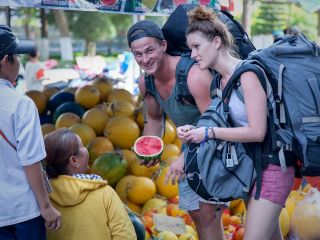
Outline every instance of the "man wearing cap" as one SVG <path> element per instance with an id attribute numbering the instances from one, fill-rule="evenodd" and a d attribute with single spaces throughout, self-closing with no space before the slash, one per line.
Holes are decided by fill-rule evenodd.
<path id="1" fill-rule="evenodd" d="M 144 20 L 138 22 L 131 26 L 127 34 L 127 40 L 136 61 L 144 71 L 138 82 L 140 92 L 144 97 L 144 102 L 146 110 L 146 119 L 143 132 L 144 135 L 152 135 L 163 136 L 163 117 L 165 112 L 178 127 L 187 124 L 195 125 L 201 114 L 206 110 L 209 105 L 211 100 L 209 91 L 212 78 L 211 72 L 205 70 L 201 70 L 195 63 L 191 68 L 188 74 L 187 83 L 191 94 L 195 100 L 196 105 L 190 104 L 188 102 L 182 103 L 176 100 L 177 93 L 175 88 L 176 82 L 176 68 L 181 56 L 172 56 L 166 53 L 167 43 L 159 26 L 153 22 L 148 20 Z M 192 191 L 184 177 L 183 167 L 184 165 L 184 159 L 183 154 L 171 165 L 165 180 L 168 181 L 171 177 L 172 183 L 178 176 L 179 182 L 179 202 L 180 208 L 187 210 L 195 222 L 200 239 L 213 239 L 218 240 L 223 239 L 223 234 L 221 220 L 221 210 L 215 211 L 215 209 L 221 209 L 217 205 L 207 202 L 199 197 L 196 193 Z M 151 93 L 146 87 L 146 80 L 152 82 L 155 93 Z M 159 160 L 147 163 L 148 167 L 157 164 Z M 140 164 L 145 164 L 142 160 Z M 151 80 L 149 76 L 152 76 Z"/>
<path id="2" fill-rule="evenodd" d="M 3 240 L 15 239 L 24 240 L 30 239 L 35 240 L 46 239 L 46 231 L 45 226 L 49 229 L 57 229 L 61 227 L 60 213 L 52 207 L 44 183 L 40 161 L 46 156 L 37 108 L 31 99 L 24 95 L 19 94 L 14 88 L 20 65 L 18 54 L 31 53 L 34 49 L 34 44 L 29 41 L 19 41 L 10 28 L 4 25 L 0 25 L 0 190 L 0 239 Z"/>

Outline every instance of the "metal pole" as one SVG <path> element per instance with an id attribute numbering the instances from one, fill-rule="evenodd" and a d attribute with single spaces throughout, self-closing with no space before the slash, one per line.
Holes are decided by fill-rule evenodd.
<path id="1" fill-rule="evenodd" d="M 7 26 L 11 27 L 11 11 L 10 7 L 6 7 L 6 18 Z"/>

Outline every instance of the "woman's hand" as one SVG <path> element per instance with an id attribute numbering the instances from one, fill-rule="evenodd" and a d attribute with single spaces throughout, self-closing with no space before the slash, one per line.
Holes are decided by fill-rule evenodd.
<path id="1" fill-rule="evenodd" d="M 188 131 L 184 133 L 185 140 L 188 142 L 189 141 L 194 143 L 198 143 L 202 142 L 205 138 L 205 127 L 198 127 L 200 128 L 195 128 Z"/>
<path id="2" fill-rule="evenodd" d="M 185 126 L 181 126 L 177 128 L 177 135 L 181 141 L 183 143 L 189 142 L 188 141 L 185 136 L 185 133 L 191 130 L 192 129 L 196 128 L 195 127 L 191 125 L 183 125 Z"/>

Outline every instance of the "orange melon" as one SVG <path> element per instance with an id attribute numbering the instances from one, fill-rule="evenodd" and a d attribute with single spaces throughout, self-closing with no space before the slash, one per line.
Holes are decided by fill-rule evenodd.
<path id="1" fill-rule="evenodd" d="M 75 95 L 75 102 L 79 104 L 85 108 L 88 109 L 96 105 L 100 100 L 100 93 L 98 89 L 96 87 L 87 85 L 76 90 Z"/>
<path id="2" fill-rule="evenodd" d="M 109 120 L 106 126 L 104 131 L 104 135 L 116 146 L 120 148 L 131 149 L 134 144 L 135 140 L 139 137 L 140 133 L 140 130 L 136 122 L 135 123 L 132 119 L 125 117 L 114 117 Z"/>
<path id="3" fill-rule="evenodd" d="M 89 162 L 91 165 L 96 158 L 104 153 L 113 151 L 114 149 L 113 145 L 111 142 L 111 141 L 104 137 L 96 137 L 90 142 L 88 146 L 89 157 L 90 161 Z"/>
<path id="4" fill-rule="evenodd" d="M 167 144 L 172 143 L 175 139 L 177 135 L 176 134 L 176 128 L 172 122 L 168 120 L 166 120 L 165 125 L 165 130 L 163 138 L 164 143 Z"/>
<path id="5" fill-rule="evenodd" d="M 46 95 L 45 94 L 45 93 L 35 90 L 31 90 L 31 91 L 26 92 L 26 95 L 32 99 L 36 106 L 40 115 L 44 113 L 46 109 L 47 103 L 48 100 Z"/>
<path id="6" fill-rule="evenodd" d="M 76 124 L 70 127 L 70 130 L 79 136 L 81 140 L 83 145 L 86 146 L 96 137 L 96 134 L 94 130 L 89 126 L 85 124 L 81 123 L 77 124 Z"/>
<path id="7" fill-rule="evenodd" d="M 156 187 L 154 183 L 150 178 L 144 177 L 137 177 L 133 180 L 132 184 L 128 190 L 128 200 L 136 204 L 143 204 L 153 197 L 155 197 L 154 196 L 156 192 Z"/>
<path id="8" fill-rule="evenodd" d="M 94 80 L 92 85 L 96 87 L 99 90 L 100 94 L 100 101 L 104 101 L 112 90 L 113 90 L 113 86 L 112 81 L 111 81 L 107 79 L 102 78 Z"/>
<path id="9" fill-rule="evenodd" d="M 73 113 L 69 112 L 68 112 L 60 115 L 57 119 L 55 123 L 55 129 L 64 128 L 64 127 L 68 128 L 72 126 L 73 125 L 77 124 L 81 122 L 81 120 L 79 116 Z"/>
<path id="10" fill-rule="evenodd" d="M 112 102 L 118 100 L 124 100 L 134 105 L 134 107 L 136 103 L 135 102 L 134 97 L 130 92 L 125 89 L 114 89 L 114 90 L 110 92 L 107 98 L 107 102 Z"/>
<path id="11" fill-rule="evenodd" d="M 108 115 L 102 110 L 97 108 L 93 108 L 86 111 L 82 118 L 82 123 L 84 123 L 93 128 L 95 131 L 97 135 L 102 135 L 105 127 L 108 121 Z"/>

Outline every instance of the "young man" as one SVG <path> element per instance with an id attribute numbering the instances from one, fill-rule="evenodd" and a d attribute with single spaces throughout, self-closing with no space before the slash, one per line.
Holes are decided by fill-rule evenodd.
<path id="1" fill-rule="evenodd" d="M 208 70 L 200 70 L 197 64 L 192 65 L 187 77 L 187 82 L 189 90 L 195 101 L 196 105 L 185 102 L 180 102 L 176 100 L 176 68 L 181 56 L 172 56 L 166 53 L 167 43 L 158 25 L 151 21 L 143 20 L 132 25 L 127 34 L 127 40 L 136 61 L 144 71 L 138 82 L 140 92 L 144 97 L 144 101 L 147 113 L 147 117 L 143 133 L 145 135 L 153 135 L 162 136 L 163 132 L 163 116 L 165 112 L 173 121 L 178 126 L 197 123 L 201 113 L 205 111 L 209 105 L 211 100 L 210 95 L 210 87 L 212 76 Z M 204 201 L 190 188 L 187 182 L 183 177 L 183 171 L 184 159 L 183 154 L 171 165 L 167 178 L 173 181 L 178 177 L 179 181 L 179 203 L 181 208 L 188 210 L 196 225 L 200 240 L 214 239 L 217 240 L 223 239 L 221 219 L 221 211 L 218 205 Z M 152 87 L 156 90 L 152 94 L 146 87 L 145 76 L 152 83 Z M 146 165 L 150 167 L 159 161 L 154 161 Z"/>
<path id="2" fill-rule="evenodd" d="M 52 207 L 48 197 L 43 178 L 41 165 L 40 161 L 46 156 L 37 108 L 31 99 L 24 95 L 18 94 L 14 88 L 20 65 L 18 54 L 29 53 L 34 49 L 34 44 L 27 41 L 19 41 L 10 28 L 4 25 L 0 25 L 0 137 L 0 186 L 1 190 L 0 197 L 0 240 L 9 240 L 14 239 L 25 240 L 29 239 L 38 240 L 46 239 L 46 233 L 45 226 L 49 229 L 57 229 L 61 227 L 60 213 Z"/>

